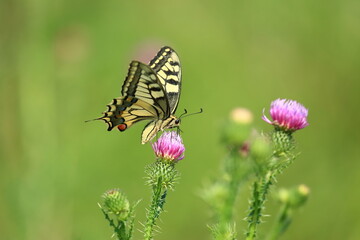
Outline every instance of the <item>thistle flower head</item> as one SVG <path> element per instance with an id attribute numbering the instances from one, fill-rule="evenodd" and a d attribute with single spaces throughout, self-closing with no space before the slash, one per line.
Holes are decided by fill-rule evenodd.
<path id="1" fill-rule="evenodd" d="M 262 119 L 270 124 L 271 124 L 278 128 L 288 132 L 293 132 L 300 129 L 304 128 L 310 124 L 307 121 L 308 110 L 301 104 L 293 100 L 281 99 L 277 99 L 271 103 L 270 112 L 271 117 L 274 121 L 270 121 L 265 115 L 264 110 L 263 113 Z"/>
<path id="2" fill-rule="evenodd" d="M 164 132 L 156 142 L 152 144 L 152 147 L 157 158 L 163 159 L 172 162 L 176 162 L 183 159 L 184 158 L 184 154 L 185 148 L 183 143 L 182 142 L 182 138 L 178 135 L 176 131 L 172 131 L 168 132 Z"/>

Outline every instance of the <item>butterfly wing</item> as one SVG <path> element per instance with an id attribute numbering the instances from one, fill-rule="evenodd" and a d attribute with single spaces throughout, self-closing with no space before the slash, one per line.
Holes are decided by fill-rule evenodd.
<path id="1" fill-rule="evenodd" d="M 169 103 L 163 87 L 160 81 L 157 76 L 151 68 L 147 65 L 137 61 L 131 61 L 128 74 L 122 87 L 122 96 L 133 96 L 139 99 L 162 110 L 157 117 L 161 119 L 168 117 L 170 113 Z"/>
<path id="2" fill-rule="evenodd" d="M 142 132 L 141 140 L 142 144 L 144 144 L 149 141 L 156 135 L 159 130 L 160 132 L 161 123 L 162 125 L 162 120 L 155 120 L 157 121 L 152 121 L 147 124 L 144 128 Z"/>
<path id="3" fill-rule="evenodd" d="M 172 116 L 175 112 L 178 105 L 181 88 L 181 70 L 179 58 L 175 51 L 169 47 L 163 47 L 148 65 L 135 61 L 131 61 L 128 74 L 122 87 L 122 97 L 116 98 L 109 104 L 107 105 L 108 109 L 100 119 L 105 121 L 108 125 L 109 131 L 117 126 L 119 130 L 124 131 L 136 122 L 143 120 L 152 120 L 145 127 L 142 133 L 142 142 L 143 144 L 151 140 L 156 134 L 159 131 L 172 126 L 172 122 L 175 118 Z"/>
<path id="4" fill-rule="evenodd" d="M 150 61 L 149 65 L 151 69 L 155 72 L 163 87 L 165 91 L 169 104 L 171 114 L 174 114 L 178 105 L 180 95 L 181 91 L 181 67 L 179 58 L 176 52 L 172 48 L 168 47 L 164 47 L 160 49 L 160 50 L 154 58 Z"/>
<path id="5" fill-rule="evenodd" d="M 108 109 L 100 119 L 105 121 L 108 125 L 108 131 L 112 130 L 114 127 L 118 126 L 119 130 L 123 131 L 125 130 L 135 123 L 142 120 L 154 120 L 167 118 L 170 114 L 169 104 L 162 86 L 153 70 L 148 66 L 142 63 L 133 60 L 130 65 L 128 73 L 122 88 L 122 95 L 124 96 L 115 99 L 108 105 Z"/>
<path id="6" fill-rule="evenodd" d="M 162 111 L 156 107 L 136 98 L 127 96 L 128 97 L 123 97 L 114 98 L 113 101 L 107 105 L 108 109 L 100 119 L 105 121 L 108 125 L 108 131 L 111 131 L 114 127 L 118 126 L 119 130 L 123 131 L 125 130 L 135 123 L 142 120 L 152 120 L 156 118 L 158 112 Z"/>

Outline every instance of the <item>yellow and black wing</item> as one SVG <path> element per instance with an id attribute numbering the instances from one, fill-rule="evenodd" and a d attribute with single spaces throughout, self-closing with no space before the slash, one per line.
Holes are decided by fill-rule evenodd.
<path id="1" fill-rule="evenodd" d="M 108 125 L 109 132 L 110 130 L 117 126 L 119 130 L 123 131 L 125 130 L 135 123 L 142 120 L 150 120 L 165 119 L 170 116 L 170 110 L 168 100 L 162 85 L 153 70 L 147 65 L 136 61 L 132 61 L 129 68 L 128 74 L 122 88 L 122 97 L 116 98 L 108 105 L 108 109 L 100 119 L 105 121 Z"/>
<path id="2" fill-rule="evenodd" d="M 160 49 L 160 50 L 154 58 L 150 61 L 149 65 L 151 69 L 155 72 L 163 87 L 168 100 L 171 114 L 174 114 L 178 105 L 181 91 L 181 67 L 179 58 L 176 52 L 172 48 L 168 47 L 164 47 Z"/>
<path id="3" fill-rule="evenodd" d="M 122 87 L 122 91 L 121 92 L 123 96 L 132 96 L 144 101 L 151 105 L 160 108 L 162 111 L 156 116 L 160 119 L 167 118 L 170 114 L 169 103 L 163 87 L 157 76 L 151 68 L 147 65 L 137 61 L 132 61 L 130 64 L 129 71 L 127 76 Z"/>

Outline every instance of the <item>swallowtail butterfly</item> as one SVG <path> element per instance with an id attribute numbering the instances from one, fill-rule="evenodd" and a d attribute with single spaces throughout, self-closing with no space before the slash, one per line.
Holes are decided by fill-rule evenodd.
<path id="1" fill-rule="evenodd" d="M 142 144 L 144 144 L 152 139 L 158 132 L 168 128 L 178 127 L 180 123 L 180 119 L 174 116 L 179 100 L 181 88 L 181 68 L 179 58 L 175 51 L 169 47 L 163 47 L 151 61 L 148 65 L 137 61 L 132 61 L 129 67 L 128 74 L 122 86 L 122 96 L 114 99 L 107 106 L 107 110 L 102 117 L 97 120 L 104 120 L 108 125 L 108 132 L 116 127 L 121 131 L 125 131 L 135 123 L 144 120 L 150 120 L 143 130 L 141 140 Z"/>

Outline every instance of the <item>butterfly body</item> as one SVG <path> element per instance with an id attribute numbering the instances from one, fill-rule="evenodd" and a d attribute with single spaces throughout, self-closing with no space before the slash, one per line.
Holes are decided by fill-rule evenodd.
<path id="1" fill-rule="evenodd" d="M 114 99 L 107 105 L 108 109 L 99 120 L 104 120 L 108 125 L 108 132 L 116 127 L 121 131 L 124 131 L 137 122 L 144 120 L 151 120 L 145 127 L 142 133 L 142 142 L 143 144 L 151 140 L 157 133 L 165 129 L 179 126 L 180 120 L 174 114 L 178 105 L 181 87 L 181 69 L 179 59 L 175 51 L 169 47 L 162 47 L 153 60 L 150 61 L 149 65 L 136 61 L 130 63 L 128 74 L 122 87 L 122 96 Z"/>

